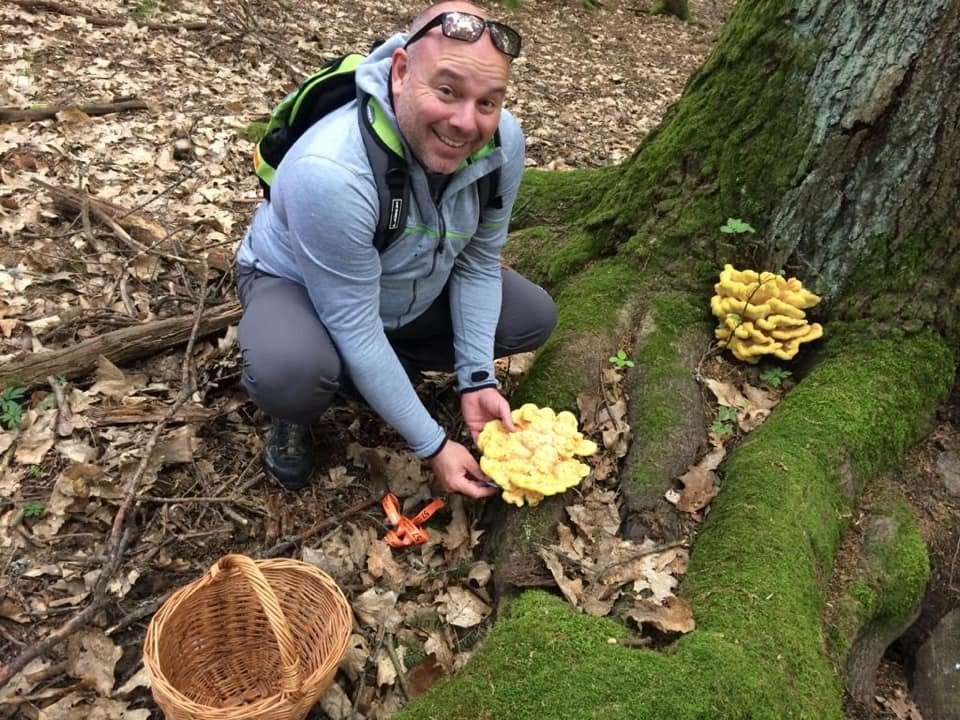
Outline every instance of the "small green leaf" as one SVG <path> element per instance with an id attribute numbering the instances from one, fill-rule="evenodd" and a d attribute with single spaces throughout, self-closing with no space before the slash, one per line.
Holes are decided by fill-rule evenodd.
<path id="1" fill-rule="evenodd" d="M 729 406 L 720 406 L 718 410 L 718 417 L 720 421 L 727 422 L 736 421 L 738 414 L 737 409 Z"/>
<path id="2" fill-rule="evenodd" d="M 710 425 L 711 432 L 721 437 L 732 433 L 733 427 L 730 423 L 717 420 Z"/>
<path id="3" fill-rule="evenodd" d="M 22 508 L 24 517 L 29 518 L 39 517 L 43 512 L 45 508 L 44 503 L 35 501 L 26 503 Z"/>
<path id="4" fill-rule="evenodd" d="M 732 234 L 755 233 L 755 229 L 747 223 L 738 218 L 728 218 L 725 224 L 720 229 L 721 233 Z"/>
<path id="5" fill-rule="evenodd" d="M 784 379 L 789 378 L 792 374 L 792 372 L 776 366 L 774 366 L 761 373 L 760 378 L 773 387 L 780 387 Z"/>

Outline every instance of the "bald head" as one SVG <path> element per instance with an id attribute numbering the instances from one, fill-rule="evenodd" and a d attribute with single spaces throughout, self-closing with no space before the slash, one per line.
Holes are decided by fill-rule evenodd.
<path id="1" fill-rule="evenodd" d="M 446 12 L 459 11 L 471 13 L 487 20 L 488 16 L 485 10 L 471 3 L 460 0 L 441 0 L 441 2 L 434 3 L 419 14 L 412 23 L 408 32 L 411 37 L 431 20 L 441 13 Z"/>

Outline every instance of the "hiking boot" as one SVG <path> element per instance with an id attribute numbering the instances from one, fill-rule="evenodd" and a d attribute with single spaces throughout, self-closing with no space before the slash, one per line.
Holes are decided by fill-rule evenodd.
<path id="1" fill-rule="evenodd" d="M 300 490 L 308 485 L 316 463 L 309 426 L 304 424 L 297 424 L 277 419 L 273 419 L 264 450 L 263 462 L 266 469 L 288 490 Z"/>

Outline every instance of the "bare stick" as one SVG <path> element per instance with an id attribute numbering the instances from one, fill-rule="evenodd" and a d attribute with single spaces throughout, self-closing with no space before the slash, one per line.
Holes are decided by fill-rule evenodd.
<path id="1" fill-rule="evenodd" d="M 150 109 L 150 105 L 144 100 L 134 99 L 107 103 L 27 109 L 11 107 L 0 107 L 0 123 L 5 123 L 21 121 L 36 121 L 56 118 L 58 113 L 68 110 L 76 110 L 90 116 L 98 116 L 135 110 L 145 110 Z"/>
<path id="2" fill-rule="evenodd" d="M 403 665 L 394 646 L 392 637 L 388 636 L 385 639 L 385 646 L 388 654 L 396 670 L 398 679 L 402 693 L 406 701 L 410 700 L 412 696 Z"/>

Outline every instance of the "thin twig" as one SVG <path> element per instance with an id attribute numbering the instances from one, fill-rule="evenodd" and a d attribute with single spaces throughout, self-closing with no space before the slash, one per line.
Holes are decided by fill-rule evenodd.
<path id="1" fill-rule="evenodd" d="M 112 626 L 105 631 L 106 636 L 111 636 L 144 618 L 151 615 L 162 606 L 165 601 L 177 590 L 175 588 L 170 590 L 138 608 L 126 614 Z"/>
<path id="2" fill-rule="evenodd" d="M 358 709 L 360 699 L 363 693 L 366 681 L 367 670 L 371 660 L 375 659 L 384 641 L 386 628 L 385 623 L 381 623 L 379 627 L 375 642 L 375 646 L 372 653 L 368 658 L 360 674 L 360 682 L 355 695 L 352 706 L 352 714 L 356 716 Z"/>
<path id="3" fill-rule="evenodd" d="M 400 687 L 405 700 L 409 701 L 412 697 L 409 685 L 403 665 L 393 644 L 392 636 L 385 636 L 385 643 L 386 650 L 395 668 Z"/>
<path id="4" fill-rule="evenodd" d="M 47 381 L 54 393 L 57 403 L 57 416 L 54 425 L 55 430 L 58 436 L 62 437 L 66 437 L 72 434 L 72 426 L 70 425 L 71 415 L 71 410 L 65 395 L 63 384 L 52 376 L 48 376 Z"/>

